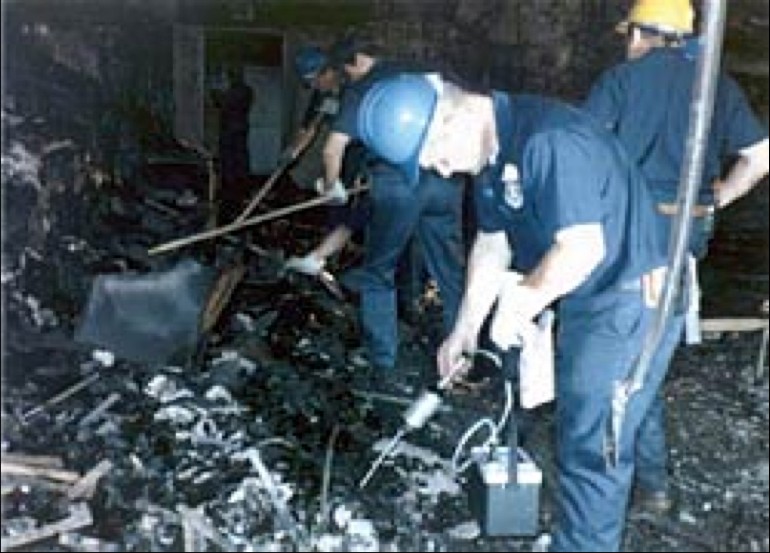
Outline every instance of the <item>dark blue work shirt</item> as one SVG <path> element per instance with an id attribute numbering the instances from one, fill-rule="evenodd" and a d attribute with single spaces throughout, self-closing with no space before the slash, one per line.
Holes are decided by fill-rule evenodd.
<path id="1" fill-rule="evenodd" d="M 657 48 L 640 58 L 622 63 L 606 71 L 595 84 L 583 107 L 616 133 L 634 161 L 639 164 L 658 201 L 671 202 L 676 201 L 689 126 L 690 108 L 695 77 L 695 59 L 683 48 Z M 727 75 L 721 74 L 717 87 L 710 135 L 704 163 L 703 180 L 699 189 L 698 203 L 713 204 L 712 182 L 720 176 L 723 163 L 727 157 L 764 139 L 768 134 L 752 111 L 744 95 L 735 81 Z"/>
<path id="2" fill-rule="evenodd" d="M 533 96 L 494 93 L 499 150 L 495 162 L 477 177 L 474 190 L 478 227 L 483 232 L 506 231 L 513 250 L 513 269 L 526 273 L 532 271 L 554 243 L 557 232 L 575 225 L 598 224 L 602 227 L 606 250 L 605 257 L 584 283 L 571 293 L 571 297 L 589 299 L 593 296 L 617 289 L 653 268 L 665 265 L 667 244 L 657 224 L 654 203 L 647 186 L 639 171 L 628 158 L 619 142 L 587 114 L 557 101 Z M 519 185 L 506 178 L 513 173 L 511 166 L 516 166 L 519 174 Z"/>

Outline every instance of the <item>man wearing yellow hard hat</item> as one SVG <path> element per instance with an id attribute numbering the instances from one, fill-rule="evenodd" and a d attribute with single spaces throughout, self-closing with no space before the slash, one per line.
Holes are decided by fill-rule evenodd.
<path id="1" fill-rule="evenodd" d="M 627 18 L 619 23 L 616 28 L 619 32 L 624 34 L 628 32 L 631 25 L 640 26 L 646 26 L 666 33 L 682 35 L 692 34 L 694 29 L 694 11 L 689 0 L 640 0 L 632 8 Z"/>
<path id="2" fill-rule="evenodd" d="M 677 214 L 677 195 L 687 139 L 697 56 L 697 37 L 693 37 L 695 13 L 689 0 L 638 0 L 624 21 L 617 25 L 617 31 L 625 35 L 627 60 L 603 73 L 593 87 L 583 106 L 615 133 L 644 173 L 657 203 L 660 225 L 670 231 L 673 215 Z M 691 253 L 689 281 L 692 285 L 689 294 L 680 294 L 683 299 L 690 297 L 689 306 L 685 300 L 675 309 L 665 336 L 661 342 L 659 354 L 668 363 L 686 327 L 688 343 L 697 343 L 697 309 L 692 299 L 697 297 L 696 260 L 705 256 L 716 210 L 723 208 L 752 189 L 768 172 L 768 144 L 767 131 L 755 116 L 738 84 L 726 74 L 719 74 L 711 128 L 697 200 L 693 213 L 689 248 Z M 671 507 L 662 402 L 659 397 L 649 409 L 638 433 L 635 464 L 635 498 L 639 504 L 660 513 Z M 688 319 L 687 310 L 696 316 Z"/>

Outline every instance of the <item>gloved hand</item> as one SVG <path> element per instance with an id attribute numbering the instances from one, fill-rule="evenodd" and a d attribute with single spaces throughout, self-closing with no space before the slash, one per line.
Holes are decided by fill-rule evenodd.
<path id="1" fill-rule="evenodd" d="M 507 272 L 500 290 L 496 312 L 490 328 L 490 337 L 495 344 L 503 350 L 507 350 L 515 346 L 520 347 L 523 343 L 524 337 L 529 334 L 534 324 L 532 320 L 537 313 L 532 307 L 533 299 L 531 289 L 521 285 L 522 275 L 512 271 Z"/>
<path id="2" fill-rule="evenodd" d="M 328 189 L 324 178 L 319 178 L 316 182 L 316 190 L 319 195 L 329 197 L 331 205 L 343 205 L 347 203 L 348 199 L 348 193 L 343 183 L 338 178 Z"/>
<path id="3" fill-rule="evenodd" d="M 321 273 L 326 262 L 312 253 L 307 254 L 307 255 L 300 257 L 295 256 L 288 259 L 284 267 L 286 270 L 299 272 L 311 276 L 316 276 Z"/>
<path id="4" fill-rule="evenodd" d="M 335 97 L 331 96 L 326 96 L 322 101 L 318 111 L 323 114 L 333 116 L 337 114 L 339 110 L 339 99 Z"/>
<path id="5" fill-rule="evenodd" d="M 437 356 L 437 361 L 439 376 L 440 380 L 451 374 L 455 374 L 460 377 L 469 370 L 473 364 L 470 356 L 464 354 L 475 352 L 477 347 L 477 335 L 467 330 L 460 328 L 456 328 L 444 341 L 439 348 Z"/>

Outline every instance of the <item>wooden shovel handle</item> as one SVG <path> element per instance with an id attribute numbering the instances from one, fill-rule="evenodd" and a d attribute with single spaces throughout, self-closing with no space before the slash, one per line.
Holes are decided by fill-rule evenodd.
<path id="1" fill-rule="evenodd" d="M 237 221 L 221 227 L 164 243 L 148 250 L 148 255 L 154 255 L 174 250 L 184 246 L 218 237 L 235 231 L 294 213 L 303 210 L 327 203 L 332 199 L 326 196 L 322 196 L 288 206 L 276 209 L 270 212 L 241 221 Z M 348 191 L 349 196 L 358 194 L 368 189 L 368 185 L 362 185 Z"/>

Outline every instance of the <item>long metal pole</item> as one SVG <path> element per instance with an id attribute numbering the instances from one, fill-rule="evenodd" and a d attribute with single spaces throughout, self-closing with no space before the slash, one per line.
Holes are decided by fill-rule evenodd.
<path id="1" fill-rule="evenodd" d="M 627 404 L 631 396 L 641 389 L 653 358 L 659 346 L 668 322 L 681 279 L 682 271 L 687 255 L 691 229 L 692 212 L 703 175 L 703 164 L 708 143 L 720 65 L 726 10 L 726 0 L 704 0 L 704 30 L 700 53 L 696 61 L 696 70 L 690 114 L 690 122 L 677 199 L 677 213 L 673 221 L 669 247 L 668 269 L 660 303 L 637 362 L 626 379 L 615 383 L 607 448 L 608 459 L 615 464 L 619 453 L 619 443 Z"/>

